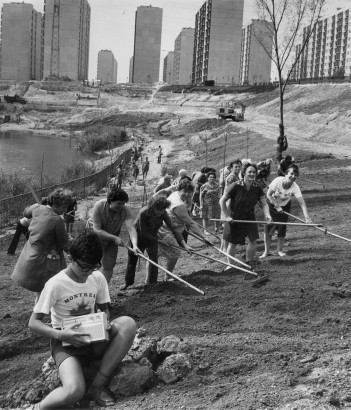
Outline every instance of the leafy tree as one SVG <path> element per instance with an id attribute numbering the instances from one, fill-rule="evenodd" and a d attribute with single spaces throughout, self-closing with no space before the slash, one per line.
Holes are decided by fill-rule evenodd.
<path id="1" fill-rule="evenodd" d="M 292 73 L 300 58 L 321 16 L 325 0 L 256 0 L 256 8 L 259 19 L 265 21 L 265 29 L 272 41 L 273 48 L 268 47 L 262 40 L 262 31 L 252 33 L 262 47 L 271 59 L 277 71 L 279 85 L 280 111 L 279 138 L 285 137 L 284 128 L 284 94 L 287 85 Z M 305 34 L 301 39 L 301 32 L 303 27 L 307 27 Z M 301 41 L 300 46 L 296 51 L 296 44 Z"/>

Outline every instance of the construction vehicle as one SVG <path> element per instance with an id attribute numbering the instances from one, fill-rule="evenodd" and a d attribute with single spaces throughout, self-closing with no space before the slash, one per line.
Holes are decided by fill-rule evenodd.
<path id="1" fill-rule="evenodd" d="M 233 120 L 234 121 L 240 121 L 244 120 L 245 106 L 241 101 L 237 100 L 230 100 L 226 101 L 223 101 L 219 103 L 216 110 L 216 114 L 218 115 L 220 119 L 225 119 L 229 118 Z"/>
<path id="2" fill-rule="evenodd" d="M 16 94 L 14 96 L 10 96 L 6 95 L 5 94 L 4 99 L 7 103 L 11 103 L 11 104 L 15 103 L 26 104 L 27 102 L 28 101 L 24 98 Z"/>

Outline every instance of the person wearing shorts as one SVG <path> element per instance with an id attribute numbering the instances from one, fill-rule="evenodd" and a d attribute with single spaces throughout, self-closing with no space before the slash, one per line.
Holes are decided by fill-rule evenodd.
<path id="1" fill-rule="evenodd" d="M 299 187 L 295 182 L 299 175 L 299 170 L 297 165 L 291 164 L 287 170 L 285 176 L 280 176 L 274 179 L 269 186 L 267 193 L 267 199 L 273 223 L 265 227 L 265 234 L 264 238 L 265 244 L 265 251 L 259 258 L 265 258 L 270 255 L 270 251 L 272 236 L 276 229 L 278 231 L 277 248 L 277 252 L 278 256 L 283 257 L 287 255 L 283 251 L 283 247 L 286 235 L 286 225 L 274 225 L 274 222 L 287 222 L 289 216 L 291 205 L 291 197 L 295 197 L 300 205 L 304 215 L 306 223 L 310 223 L 312 222 L 308 214 L 307 208 Z"/>
<path id="2" fill-rule="evenodd" d="M 98 406 L 111 406 L 115 404 L 114 398 L 106 389 L 109 380 L 131 347 L 136 333 L 136 325 L 133 319 L 126 316 L 115 319 L 109 323 L 109 315 L 108 304 L 110 300 L 107 281 L 102 273 L 98 271 L 103 251 L 100 241 L 96 233 L 85 231 L 72 241 L 69 248 L 71 262 L 68 267 L 50 279 L 46 283 L 29 321 L 29 327 L 37 333 L 51 339 L 51 352 L 58 370 L 62 385 L 51 392 L 39 403 L 34 406 L 34 410 L 61 409 L 72 406 L 83 398 L 86 392 L 86 385 L 83 373 L 82 366 L 96 359 L 101 359 L 99 369 L 89 388 L 88 393 Z M 107 315 L 108 323 L 109 341 L 96 342 L 89 344 L 85 337 L 90 335 L 79 330 L 79 322 L 62 330 L 62 320 L 76 316 L 91 314 L 95 312 L 95 306 Z M 44 322 L 44 316 L 51 314 L 51 326 Z M 62 346 L 63 342 L 67 342 L 69 346 Z"/>
<path id="3" fill-rule="evenodd" d="M 271 219 L 263 190 L 255 181 L 257 173 L 257 169 L 256 165 L 247 162 L 242 169 L 243 180 L 230 185 L 220 200 L 220 206 L 226 221 L 223 233 L 223 240 L 228 242 L 227 253 L 235 258 L 236 249 L 236 245 L 245 245 L 245 238 L 248 237 L 249 241 L 246 250 L 246 261 L 249 265 L 253 262 L 257 247 L 258 231 L 257 223 L 234 223 L 233 220 L 244 220 L 255 221 L 254 209 L 258 202 L 263 210 L 267 222 L 272 220 Z M 228 263 L 234 262 L 228 255 Z M 228 208 L 227 204 L 227 200 L 231 200 Z"/>
<path id="4" fill-rule="evenodd" d="M 123 245 L 120 237 L 119 237 L 123 223 L 124 223 L 128 231 L 133 249 L 135 252 L 139 251 L 137 245 L 137 233 L 135 229 L 131 213 L 125 206 L 129 199 L 128 194 L 122 189 L 116 188 L 107 194 L 107 198 L 96 202 L 94 206 L 91 219 L 94 230 L 100 238 L 103 247 L 102 266 L 102 271 L 108 283 L 110 282 L 118 253 L 118 246 Z"/>

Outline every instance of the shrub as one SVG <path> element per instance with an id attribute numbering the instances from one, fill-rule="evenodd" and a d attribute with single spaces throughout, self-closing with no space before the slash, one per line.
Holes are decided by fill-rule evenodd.
<path id="1" fill-rule="evenodd" d="M 88 130 L 84 132 L 83 136 L 77 137 L 77 145 L 78 149 L 91 153 L 98 151 L 111 149 L 119 145 L 119 143 L 123 141 L 123 138 L 126 138 L 126 132 L 122 129 L 118 127 L 108 127 L 100 125 L 95 125 Z"/>
<path id="2" fill-rule="evenodd" d="M 172 176 L 173 177 L 177 177 L 178 175 L 178 166 L 174 164 L 162 164 L 161 167 L 161 175 L 163 176 L 167 174 Z"/>

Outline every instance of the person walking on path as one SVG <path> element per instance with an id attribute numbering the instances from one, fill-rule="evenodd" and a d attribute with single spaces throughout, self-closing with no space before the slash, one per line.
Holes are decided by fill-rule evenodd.
<path id="1" fill-rule="evenodd" d="M 147 156 L 146 158 L 145 156 L 145 161 L 143 162 L 142 169 L 142 173 L 143 179 L 144 181 L 147 177 L 147 175 L 149 171 L 150 163 Z"/>
<path id="2" fill-rule="evenodd" d="M 308 223 L 312 223 L 308 213 L 306 205 L 299 187 L 295 182 L 299 175 L 298 165 L 292 164 L 288 169 L 284 177 L 281 176 L 274 179 L 269 186 L 267 193 L 267 200 L 271 217 L 272 217 L 272 224 L 266 225 L 264 238 L 265 246 L 265 250 L 260 258 L 265 258 L 270 255 L 271 242 L 274 231 L 277 229 L 278 233 L 277 246 L 277 252 L 280 257 L 287 256 L 283 251 L 283 247 L 286 235 L 286 225 L 274 225 L 274 222 L 288 222 L 288 216 L 285 212 L 290 213 L 291 203 L 291 197 L 294 196 L 297 200 L 303 212 L 307 224 Z"/>
<path id="3" fill-rule="evenodd" d="M 232 184 L 220 200 L 220 205 L 226 221 L 223 233 L 223 239 L 229 243 L 227 251 L 231 256 L 235 257 L 236 249 L 236 245 L 245 245 L 245 239 L 247 236 L 249 241 L 246 250 L 246 263 L 252 264 L 256 253 L 258 234 L 258 229 L 257 224 L 248 223 L 232 222 L 234 220 L 243 220 L 256 221 L 254 210 L 258 202 L 263 210 L 267 222 L 271 220 L 269 209 L 265 199 L 265 194 L 255 181 L 257 172 L 256 164 L 246 163 L 242 170 L 243 180 L 239 182 Z M 233 262 L 229 256 L 227 261 L 231 263 Z M 227 200 L 230 200 L 230 204 L 227 208 Z"/>
<path id="4" fill-rule="evenodd" d="M 124 172 L 122 163 L 117 166 L 116 175 L 116 180 L 117 178 L 116 184 L 116 188 L 121 188 L 122 186 L 125 173 Z"/>
<path id="5" fill-rule="evenodd" d="M 108 307 L 110 300 L 108 285 L 104 276 L 98 271 L 103 251 L 97 235 L 93 232 L 82 232 L 71 244 L 69 249 L 71 261 L 68 267 L 60 272 L 48 281 L 34 309 L 29 321 L 29 328 L 38 334 L 50 339 L 51 353 L 57 367 L 62 386 L 58 387 L 52 391 L 38 403 L 34 405 L 34 410 L 61 409 L 73 406 L 86 395 L 86 383 L 83 372 L 83 364 L 96 360 L 100 361 L 99 368 L 88 390 L 88 394 L 98 406 L 105 407 L 115 405 L 115 400 L 107 389 L 108 384 L 113 374 L 128 352 L 132 345 L 136 334 L 136 325 L 133 319 L 127 316 L 116 318 L 110 322 L 110 315 Z M 78 317 L 76 323 L 62 330 L 62 321 L 76 316 L 83 306 L 85 315 L 94 313 L 96 307 L 107 315 L 109 341 L 89 343 L 85 338 L 90 334 L 81 330 Z M 51 325 L 44 322 L 46 314 L 51 316 Z"/>
<path id="6" fill-rule="evenodd" d="M 163 150 L 161 146 L 160 145 L 158 149 L 158 153 L 157 162 L 160 163 L 161 163 L 163 152 Z"/>
<path id="7" fill-rule="evenodd" d="M 128 194 L 123 190 L 117 188 L 107 194 L 107 198 L 96 202 L 93 209 L 91 220 L 89 220 L 92 224 L 94 230 L 100 238 L 103 247 L 102 264 L 102 271 L 108 283 L 111 280 L 118 252 L 118 246 L 122 246 L 122 240 L 119 236 L 124 222 L 128 232 L 134 252 L 138 252 L 137 241 L 137 234 L 133 222 L 132 216 L 129 209 L 125 206 L 129 199 Z"/>
<path id="8" fill-rule="evenodd" d="M 132 176 L 133 174 L 135 185 L 137 182 L 138 177 L 139 175 L 139 171 L 140 173 L 138 165 L 134 162 L 133 165 L 133 171 Z"/>

